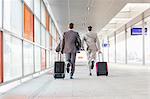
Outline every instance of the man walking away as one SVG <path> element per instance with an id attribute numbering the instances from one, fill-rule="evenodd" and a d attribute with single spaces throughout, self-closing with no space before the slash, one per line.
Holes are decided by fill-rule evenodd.
<path id="1" fill-rule="evenodd" d="M 79 44 L 81 45 L 81 40 L 79 35 L 78 32 L 77 32 L 73 30 L 74 26 L 73 22 L 72 24 L 71 22 L 69 25 L 69 30 L 65 32 L 64 31 L 63 37 L 62 48 L 61 52 L 64 53 L 65 53 L 65 55 L 67 63 L 67 65 L 66 63 L 67 67 L 66 70 L 67 68 L 67 73 L 69 73 L 70 69 L 71 66 L 70 79 L 73 79 L 73 75 L 75 71 L 75 66 L 76 54 L 78 50 L 77 46 L 76 45 L 76 44 L 80 45 Z"/>
<path id="2" fill-rule="evenodd" d="M 92 26 L 89 26 L 88 29 L 88 33 L 87 33 L 83 36 L 82 43 L 82 49 L 84 49 L 83 44 L 84 46 L 84 42 L 86 42 L 87 47 L 86 51 L 87 50 L 88 63 L 89 67 L 89 73 L 90 71 L 89 75 L 91 76 L 92 75 L 91 70 L 92 69 L 94 68 L 94 65 L 96 57 L 96 52 L 101 53 L 100 48 L 100 43 L 97 36 L 97 33 L 92 32 Z"/>

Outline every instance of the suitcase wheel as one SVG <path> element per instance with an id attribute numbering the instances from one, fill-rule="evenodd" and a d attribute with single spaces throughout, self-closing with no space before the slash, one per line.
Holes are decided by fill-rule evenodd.
<path id="1" fill-rule="evenodd" d="M 63 73 L 62 78 L 65 78 L 65 74 L 64 75 Z"/>
<path id="2" fill-rule="evenodd" d="M 108 76 L 108 72 L 107 71 L 106 76 Z"/>

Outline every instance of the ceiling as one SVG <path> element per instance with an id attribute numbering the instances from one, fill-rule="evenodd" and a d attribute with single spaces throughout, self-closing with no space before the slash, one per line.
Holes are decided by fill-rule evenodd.
<path id="1" fill-rule="evenodd" d="M 105 27 L 112 18 L 128 3 L 150 3 L 150 0 L 48 0 L 50 6 L 53 14 L 58 25 L 58 27 L 62 33 L 68 29 L 68 23 L 73 22 L 75 25 L 75 30 L 77 30 L 80 34 L 85 33 L 86 33 L 87 29 L 87 26 L 90 25 L 92 26 L 94 31 L 97 33 L 99 33 L 102 28 Z"/>

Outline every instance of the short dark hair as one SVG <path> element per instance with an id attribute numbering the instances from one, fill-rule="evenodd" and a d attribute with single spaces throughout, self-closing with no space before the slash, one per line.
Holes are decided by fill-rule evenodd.
<path id="1" fill-rule="evenodd" d="M 74 24 L 72 23 L 70 23 L 69 26 L 70 29 L 73 29 L 74 28 Z"/>
<path id="2" fill-rule="evenodd" d="M 88 26 L 88 30 L 91 31 L 92 31 L 92 26 Z"/>

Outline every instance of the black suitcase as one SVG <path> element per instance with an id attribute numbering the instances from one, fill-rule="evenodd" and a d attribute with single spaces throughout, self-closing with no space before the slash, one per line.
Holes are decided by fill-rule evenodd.
<path id="1" fill-rule="evenodd" d="M 56 79 L 61 78 L 65 78 L 65 62 L 63 61 L 61 61 L 61 54 L 60 56 L 60 61 L 55 61 L 54 68 L 54 78 Z"/>
<path id="2" fill-rule="evenodd" d="M 104 62 L 103 54 L 102 55 L 102 60 L 103 62 L 97 62 L 96 65 L 96 72 L 97 76 L 104 75 L 108 76 L 108 69 L 107 62 Z M 99 61 L 100 61 L 100 57 L 99 56 Z"/>

